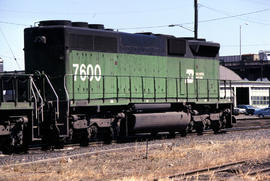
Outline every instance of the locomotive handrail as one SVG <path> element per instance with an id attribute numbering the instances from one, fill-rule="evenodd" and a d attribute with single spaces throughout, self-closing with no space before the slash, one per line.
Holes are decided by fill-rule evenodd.
<path id="1" fill-rule="evenodd" d="M 220 80 L 220 84 L 218 85 L 219 87 L 222 86 L 221 89 L 222 91 L 223 89 L 223 96 L 221 96 L 219 95 L 221 99 L 228 99 L 233 102 L 234 98 L 234 96 L 235 96 L 233 91 L 232 88 L 232 80 Z M 230 92 L 227 92 L 228 91 Z M 220 92 L 219 93 L 220 95 Z"/>
<path id="2" fill-rule="evenodd" d="M 219 101 L 227 98 L 228 92 L 226 97 L 220 95 L 220 88 L 225 82 L 228 88 L 229 80 L 224 80 L 207 78 L 203 79 L 201 78 L 197 78 L 194 76 L 192 80 L 188 77 L 185 78 L 181 77 L 164 77 L 144 76 L 140 76 L 108 75 L 101 75 L 102 79 L 100 83 L 100 93 L 95 92 L 91 86 L 91 78 L 89 77 L 94 75 L 83 74 L 84 77 L 88 77 L 87 86 L 88 84 L 87 92 L 83 93 L 89 95 L 84 99 L 87 99 L 89 104 L 93 100 L 102 100 L 103 103 L 108 99 L 115 99 L 117 103 L 121 99 L 129 99 L 130 102 L 134 99 L 141 99 L 143 102 L 148 99 L 153 99 L 153 101 L 157 101 L 159 99 L 165 99 L 167 103 L 173 99 L 175 99 L 177 103 L 180 99 L 185 99 L 187 102 L 191 100 L 205 100 L 209 102 L 210 100 L 215 99 Z M 71 94 L 73 95 L 72 99 L 75 104 L 76 98 L 75 81 L 79 79 L 75 77 L 83 76 L 77 74 L 65 74 L 65 79 L 70 76 L 71 80 L 69 86 L 65 84 L 65 90 L 67 95 Z M 121 96 L 119 89 L 119 78 L 125 78 L 126 84 L 128 91 L 125 96 Z M 137 81 L 141 80 L 140 84 L 141 89 L 140 94 L 142 94 L 138 97 L 137 91 L 133 93 L 133 81 Z M 153 86 L 151 89 L 151 92 L 146 92 L 145 87 L 145 80 L 151 79 Z M 107 92 L 107 86 L 105 82 L 108 80 L 111 80 L 115 88 L 110 90 L 113 92 Z M 158 88 L 161 84 L 160 83 L 161 78 L 163 83 L 164 89 L 160 98 L 160 92 L 158 92 Z M 210 85 L 214 84 L 219 89 L 211 89 Z M 169 91 L 170 86 L 175 87 L 173 92 Z M 92 96 L 96 94 L 100 94 L 100 97 Z M 107 97 L 107 94 L 115 95 Z M 151 93 L 152 97 L 148 97 Z M 113 78 L 112 80 L 108 78 Z"/>
<path id="3" fill-rule="evenodd" d="M 178 84 L 178 78 L 176 78 L 176 101 L 178 102 L 179 97 Z M 180 79 L 179 78 L 179 80 L 180 80 Z"/>
<path id="4" fill-rule="evenodd" d="M 44 102 L 42 97 L 38 89 L 37 88 L 37 87 L 34 82 L 31 76 L 31 81 L 35 91 L 36 91 L 37 94 L 40 99 L 41 105 L 41 119 L 42 123 L 44 119 L 43 110 Z M 36 110 L 37 112 L 37 109 Z"/>
<path id="5" fill-rule="evenodd" d="M 47 81 L 50 86 L 50 87 L 54 94 L 56 98 L 56 104 L 57 102 L 56 110 L 57 108 L 56 112 L 56 115 L 58 119 L 59 117 L 59 97 L 56 92 L 49 79 L 47 75 L 45 74 L 43 74 Z"/>
<path id="6" fill-rule="evenodd" d="M 35 106 L 35 110 L 36 120 L 38 118 L 37 107 L 37 98 L 34 91 L 32 84 L 32 80 L 33 82 L 32 78 L 30 78 L 31 80 L 30 79 L 31 84 L 30 85 L 30 89 L 32 93 L 34 100 Z"/>
<path id="7" fill-rule="evenodd" d="M 153 76 L 138 76 L 122 75 L 105 75 L 107 74 L 101 76 L 108 77 L 112 77 L 127 78 L 131 77 L 132 78 L 142 78 L 140 77 L 146 78 L 150 78 L 154 79 L 152 78 L 163 79 L 161 78 L 166 79 L 164 78 L 172 79 L 176 79 L 174 78 L 180 79 L 178 78 L 183 79 L 188 79 L 188 80 L 191 78 L 187 77 L 171 77 L 167 76 L 169 77 Z M 73 76 L 77 77 L 82 76 L 81 74 L 65 74 L 65 76 Z M 94 74 L 90 74 L 92 75 L 86 74 L 85 75 L 82 75 L 88 77 L 91 76 L 98 76 L 100 75 Z M 219 79 L 215 79 L 213 78 L 208 80 L 213 80 L 223 81 L 225 80 Z M 208 79 L 197 79 L 200 80 L 206 80 Z M 196 79 L 195 77 L 194 79 Z"/>
<path id="8" fill-rule="evenodd" d="M 207 101 L 211 100 L 210 99 L 210 94 L 209 83 L 209 79 L 207 79 Z"/>
<path id="9" fill-rule="evenodd" d="M 70 99 L 68 91 L 66 85 L 66 74 L 64 77 L 64 89 L 66 96 L 67 101 L 66 99 L 67 105 L 67 115 L 69 115 L 70 103 Z M 69 121 L 67 121 L 67 125 L 65 126 L 67 126 L 67 130 L 71 129 L 69 128 L 70 126 L 69 125 Z"/>
<path id="10" fill-rule="evenodd" d="M 185 78 L 186 88 L 186 99 L 188 103 L 189 97 L 189 89 L 188 82 L 187 78 Z"/>
<path id="11" fill-rule="evenodd" d="M 102 85 L 103 89 L 102 87 L 103 91 L 102 89 L 103 99 L 103 104 L 105 101 L 105 79 L 103 75 L 102 77 L 102 81 L 103 87 Z M 89 80 L 89 82 L 90 82 L 90 81 Z"/>
<path id="12" fill-rule="evenodd" d="M 217 80 L 218 94 L 218 101 L 220 101 L 220 80 Z"/>
<path id="13" fill-rule="evenodd" d="M 12 80 L 12 84 L 14 92 L 13 97 L 15 102 L 15 106 L 17 106 L 18 98 L 18 80 L 15 75 Z"/>
<path id="14" fill-rule="evenodd" d="M 70 99 L 68 91 L 66 85 L 66 74 L 64 77 L 64 88 L 66 95 L 67 101 L 68 103 Z"/>

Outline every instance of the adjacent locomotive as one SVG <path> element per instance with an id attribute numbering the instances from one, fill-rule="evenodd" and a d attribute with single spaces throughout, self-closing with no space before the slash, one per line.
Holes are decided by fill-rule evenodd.
<path id="1" fill-rule="evenodd" d="M 24 32 L 25 40 L 25 73 L 6 73 L 0 74 L 0 147 L 5 153 L 20 148 L 25 149 L 30 144 L 40 140 L 47 145 L 56 145 L 60 142 L 77 140 L 86 145 L 90 139 L 102 138 L 108 140 L 114 138 L 130 136 L 140 132 L 156 134 L 160 132 L 168 132 L 172 135 L 179 131 L 184 136 L 188 129 L 195 129 L 199 134 L 207 127 L 211 127 L 216 132 L 225 126 L 231 126 L 231 115 L 232 101 L 221 97 L 219 93 L 220 84 L 230 87 L 230 82 L 219 80 L 219 63 L 218 58 L 219 44 L 205 41 L 204 39 L 180 38 L 161 34 L 143 33 L 133 34 L 104 29 L 103 25 L 80 22 L 62 21 L 57 20 L 53 21 L 41 21 L 37 27 L 26 28 Z"/>

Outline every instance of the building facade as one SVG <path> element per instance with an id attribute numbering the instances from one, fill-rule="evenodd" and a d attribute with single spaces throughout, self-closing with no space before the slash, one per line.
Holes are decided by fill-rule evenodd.
<path id="1" fill-rule="evenodd" d="M 270 82 L 252 81 L 231 81 L 230 86 L 228 83 L 227 86 L 221 85 L 220 86 L 220 95 L 222 98 L 229 99 L 233 99 L 234 104 L 235 108 L 238 105 L 251 105 L 258 108 L 262 108 L 269 107 L 270 84 Z"/>
<path id="2" fill-rule="evenodd" d="M 220 66 L 220 79 L 222 80 L 226 80 L 226 84 L 220 84 L 220 97 L 223 99 L 232 99 L 235 107 L 238 105 L 252 105 L 255 107 L 262 108 L 269 107 L 270 84 L 270 81 L 248 81 L 242 80 L 240 76 L 233 71 L 223 66 Z M 249 74 L 253 74 L 255 72 L 249 72 Z"/>

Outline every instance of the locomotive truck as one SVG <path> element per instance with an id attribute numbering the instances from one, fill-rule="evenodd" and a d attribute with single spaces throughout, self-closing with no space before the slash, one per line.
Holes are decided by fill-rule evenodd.
<path id="1" fill-rule="evenodd" d="M 25 72 L 6 72 L 0 74 L 0 149 L 6 153 L 21 150 L 26 150 L 29 145 L 40 143 L 49 147 L 60 145 L 65 142 L 79 141 L 83 145 L 87 145 L 88 141 L 100 138 L 109 141 L 113 139 L 123 138 L 140 133 L 150 133 L 154 135 L 160 132 L 167 132 L 172 136 L 177 132 L 184 136 L 189 131 L 195 130 L 200 133 L 207 128 L 211 128 L 216 132 L 225 127 L 232 127 L 232 100 L 220 96 L 219 90 L 221 85 L 230 87 L 230 81 L 223 81 L 219 79 L 219 63 L 218 59 L 220 44 L 203 39 L 185 38 L 180 38 L 168 35 L 147 33 L 127 33 L 106 29 L 100 24 L 90 24 L 83 22 L 73 22 L 66 20 L 51 20 L 49 21 L 40 21 L 38 26 L 24 29 Z"/>

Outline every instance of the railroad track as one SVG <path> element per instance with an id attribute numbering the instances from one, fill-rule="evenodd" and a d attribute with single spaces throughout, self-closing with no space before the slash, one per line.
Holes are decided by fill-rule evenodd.
<path id="1" fill-rule="evenodd" d="M 119 141 L 113 140 L 111 144 L 117 144 L 133 142 L 143 142 L 161 139 L 173 139 L 167 134 L 161 134 L 154 137 L 150 136 L 152 135 L 147 135 L 133 136 L 129 138 L 127 138 L 123 140 L 117 140 Z M 268 126 L 261 126 L 243 127 L 239 127 L 224 129 L 220 132 L 218 133 L 221 134 L 230 132 L 243 131 L 253 130 L 264 129 L 270 129 L 270 125 Z M 50 150 L 48 151 L 54 151 L 58 152 L 72 150 L 81 148 L 79 144 L 66 144 L 62 149 L 58 149 Z M 44 152 L 40 149 L 43 147 L 39 146 L 36 146 L 29 149 L 28 154 L 34 154 Z M 103 143 L 105 142 L 99 141 L 95 141 L 93 142 L 89 142 L 89 143 L 88 147 L 97 146 L 102 147 L 100 146 L 108 145 Z M 207 130 L 203 132 L 205 133 L 203 134 L 214 134 L 212 130 Z M 188 135 L 193 136 L 194 136 L 198 133 L 195 132 L 193 132 Z M 176 134 L 175 138 L 180 138 L 181 136 L 182 135 Z"/>
<path id="2" fill-rule="evenodd" d="M 255 171 L 248 173 L 248 175 L 253 176 L 259 174 L 266 174 L 270 175 L 270 166 L 267 168 L 266 168 Z"/>
<path id="3" fill-rule="evenodd" d="M 104 150 L 100 150 L 87 152 L 73 154 L 69 155 L 59 156 L 51 158 L 40 159 L 38 160 L 30 161 L 19 163 L 4 164 L 0 165 L 0 169 L 2 167 L 8 167 L 21 166 L 35 164 L 42 163 L 53 162 L 63 160 L 67 160 L 74 159 L 82 157 L 87 156 L 98 154 L 102 154 L 112 152 L 127 150 L 132 149 L 145 149 L 146 147 L 146 145 L 140 145 L 134 144 L 133 146 L 129 146 L 113 148 Z M 161 147 L 165 145 L 171 145 L 171 143 L 162 143 L 154 144 L 156 143 L 150 144 L 147 144 L 147 149 L 156 148 Z"/>
<path id="4" fill-rule="evenodd" d="M 205 173 L 212 172 L 218 172 L 222 171 L 227 170 L 233 166 L 237 166 L 241 165 L 245 163 L 250 160 L 245 160 L 243 161 L 233 162 L 225 164 L 212 167 L 203 168 L 203 169 L 194 170 L 177 174 L 169 176 L 168 178 L 171 179 L 181 178 L 182 179 L 186 178 L 187 180 L 188 176 L 190 178 L 193 176 L 197 176 L 201 175 Z"/>
<path id="5" fill-rule="evenodd" d="M 1 163 L 1 160 L 11 157 L 8 155 L 0 155 L 0 168 L 1 165 L 8 166 L 12 166 L 30 164 L 45 162 L 50 161 L 55 161 L 63 159 L 71 159 L 89 155 L 94 154 L 110 152 L 127 149 L 131 149 L 135 147 L 138 147 L 137 142 L 141 148 L 144 149 L 146 148 L 146 140 L 153 140 L 153 137 L 148 136 L 146 137 L 140 136 L 142 137 L 133 137 L 131 142 L 132 146 L 123 146 L 115 141 L 109 146 L 116 146 L 113 148 L 108 148 L 107 145 L 100 141 L 94 142 L 90 142 L 88 147 L 80 148 L 79 144 L 75 144 L 65 145 L 63 149 L 56 149 L 52 151 L 41 151 L 40 147 L 35 147 L 29 150 L 28 154 L 22 155 L 12 155 L 16 158 L 23 157 L 30 157 L 30 155 L 41 155 L 45 154 L 45 156 L 39 156 L 42 157 L 28 161 L 24 161 L 24 159 L 20 159 L 19 163 L 14 162 L 10 163 L 5 161 Z M 269 129 L 270 127 L 269 125 L 264 126 L 240 127 L 225 129 L 221 133 L 240 131 L 244 131 L 262 129 Z M 203 133 L 206 135 L 213 134 L 213 130 L 208 130 Z M 166 136 L 160 135 L 154 139 L 159 139 L 166 138 Z M 192 137 L 197 135 L 195 132 L 188 135 Z M 129 140 L 124 140 L 120 143 L 127 143 Z M 149 149 L 155 145 L 149 144 Z M 171 139 L 168 138 L 169 142 L 164 144 L 171 144 L 169 143 Z M 176 138 L 180 138 L 180 135 L 177 135 Z M 96 148 L 99 151 L 92 151 Z M 158 145 L 165 145 L 163 144 L 155 144 Z M 67 154 L 64 157 L 63 154 Z M 72 152 L 75 153 L 68 154 Z"/>
<path id="6" fill-rule="evenodd" d="M 207 180 L 212 178 L 216 179 L 221 178 L 227 178 L 239 175 L 254 176 L 258 175 L 259 174 L 270 175 L 270 162 L 269 160 L 262 163 L 256 163 L 256 161 L 252 160 L 241 160 L 243 161 L 232 162 L 212 167 L 203 168 L 203 169 L 194 170 L 177 174 L 166 177 L 173 180 L 176 179 L 187 180 L 198 179 L 202 179 L 202 178 Z"/>

